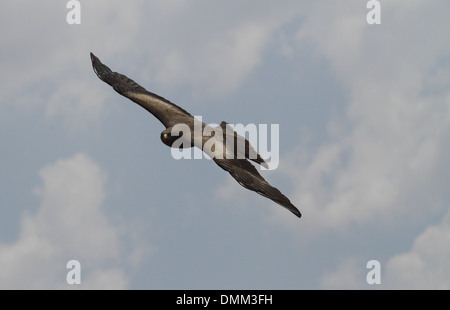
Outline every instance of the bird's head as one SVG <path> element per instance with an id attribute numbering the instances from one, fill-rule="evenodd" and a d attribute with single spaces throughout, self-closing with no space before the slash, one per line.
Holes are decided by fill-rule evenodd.
<path id="1" fill-rule="evenodd" d="M 174 127 L 170 127 L 165 130 L 161 132 L 161 136 L 160 137 L 162 142 L 166 145 L 170 147 L 179 148 L 181 149 L 185 147 L 190 147 L 192 146 L 190 140 L 190 131 L 187 132 L 183 131 L 184 127 L 180 129 L 178 125 L 178 127 L 172 126 Z"/>
<path id="2" fill-rule="evenodd" d="M 160 137 L 162 142 L 166 145 L 170 147 L 172 147 L 173 143 L 179 138 L 179 135 L 174 136 L 171 131 L 172 129 L 173 128 L 169 128 L 161 132 L 161 136 Z"/>

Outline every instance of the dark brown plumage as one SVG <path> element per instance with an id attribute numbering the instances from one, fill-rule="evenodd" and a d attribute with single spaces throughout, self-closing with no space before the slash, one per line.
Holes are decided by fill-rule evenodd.
<path id="1" fill-rule="evenodd" d="M 201 126 L 203 134 L 203 129 L 215 129 L 197 120 L 188 112 L 164 98 L 148 91 L 138 84 L 124 75 L 112 71 L 98 59 L 92 52 L 90 55 L 94 71 L 100 79 L 111 86 L 120 94 L 128 98 L 141 106 L 156 117 L 166 128 L 161 134 L 161 141 L 170 147 L 180 137 L 171 135 L 172 128 L 178 124 L 186 124 L 191 130 L 191 137 L 186 137 L 187 143 L 182 147 L 189 147 L 194 146 L 198 147 L 207 153 L 215 162 L 220 167 L 229 173 L 238 183 L 244 187 L 270 199 L 289 210 L 298 217 L 302 217 L 300 211 L 277 188 L 273 187 L 263 178 L 252 164 L 246 159 L 249 159 L 267 168 L 267 165 L 263 158 L 256 152 L 247 139 L 239 135 L 224 121 L 220 124 L 219 128 L 223 133 L 223 137 L 220 141 L 222 144 L 213 152 L 205 150 L 204 145 L 212 136 L 194 137 L 194 126 Z M 225 137 L 230 134 L 234 136 L 230 140 L 236 145 L 238 140 L 244 143 L 245 147 L 242 153 L 238 154 L 237 147 L 232 147 L 233 151 L 230 150 L 230 146 L 227 147 Z M 231 153 L 234 158 L 228 158 Z"/>

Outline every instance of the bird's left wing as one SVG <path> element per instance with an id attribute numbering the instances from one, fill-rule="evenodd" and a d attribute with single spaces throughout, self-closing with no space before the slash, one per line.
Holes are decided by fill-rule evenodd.
<path id="1" fill-rule="evenodd" d="M 100 61 L 92 52 L 90 55 L 94 71 L 100 79 L 111 86 L 120 94 L 126 97 L 140 105 L 161 121 L 167 128 L 174 125 L 179 122 L 178 117 L 192 116 L 188 112 L 164 98 L 148 91 L 137 83 L 126 76 L 116 72 L 114 72 Z"/>

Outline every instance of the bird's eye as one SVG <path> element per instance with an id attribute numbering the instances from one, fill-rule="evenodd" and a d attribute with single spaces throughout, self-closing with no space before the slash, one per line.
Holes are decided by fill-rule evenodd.
<path id="1" fill-rule="evenodd" d="M 164 139 L 168 139 L 168 134 L 166 133 L 163 135 Z"/>

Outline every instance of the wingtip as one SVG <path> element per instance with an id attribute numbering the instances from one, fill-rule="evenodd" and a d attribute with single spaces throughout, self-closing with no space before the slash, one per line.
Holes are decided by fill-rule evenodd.
<path id="1" fill-rule="evenodd" d="M 111 70 L 105 65 L 101 62 L 99 58 L 95 56 L 92 52 L 90 52 L 90 56 L 92 64 L 93 69 L 96 74 L 101 80 L 107 82 L 108 84 L 107 77 L 108 79 L 108 74 L 111 73 Z"/>
<path id="2" fill-rule="evenodd" d="M 90 57 L 92 62 L 93 62 L 98 59 L 91 51 L 90 53 Z"/>
<path id="3" fill-rule="evenodd" d="M 291 203 L 290 208 L 288 208 L 291 212 L 299 218 L 303 217 L 302 216 L 301 212 L 293 205 Z"/>

